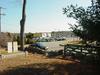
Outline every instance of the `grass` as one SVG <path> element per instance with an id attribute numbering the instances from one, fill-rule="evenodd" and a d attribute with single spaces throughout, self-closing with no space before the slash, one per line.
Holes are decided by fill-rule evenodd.
<path id="1" fill-rule="evenodd" d="M 80 44 L 80 41 L 79 40 L 71 41 L 65 40 L 64 42 L 65 46 L 67 44 Z"/>
<path id="2" fill-rule="evenodd" d="M 0 54 L 7 54 L 9 53 L 5 50 L 0 49 Z"/>
<path id="3" fill-rule="evenodd" d="M 57 58 L 49 58 L 42 55 L 36 54 L 30 54 L 26 57 L 18 57 L 10 59 L 1 60 L 0 63 L 0 75 L 98 75 L 100 74 L 99 70 L 100 72 L 99 68 L 97 71 L 97 68 L 90 65 L 85 65 L 78 63 L 74 61 L 66 60 L 62 58 L 61 59 Z"/>
<path id="4" fill-rule="evenodd" d="M 0 54 L 6 54 L 4 55 L 9 54 L 13 54 L 18 53 L 20 52 L 16 52 L 8 53 L 6 49 L 0 49 Z"/>

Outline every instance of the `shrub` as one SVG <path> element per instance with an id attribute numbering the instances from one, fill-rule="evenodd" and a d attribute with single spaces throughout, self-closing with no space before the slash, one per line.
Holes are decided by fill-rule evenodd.
<path id="1" fill-rule="evenodd" d="M 7 46 L 7 42 L 9 42 L 13 40 L 13 37 L 11 33 L 1 33 L 0 36 L 0 47 L 6 47 Z"/>

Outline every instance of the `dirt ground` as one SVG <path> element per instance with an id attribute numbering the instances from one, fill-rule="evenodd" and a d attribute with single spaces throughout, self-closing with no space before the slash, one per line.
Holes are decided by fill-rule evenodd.
<path id="1" fill-rule="evenodd" d="M 37 54 L 29 54 L 28 56 L 24 57 L 23 56 L 21 57 L 22 56 L 19 57 L 7 59 L 0 60 L 0 75 L 100 75 L 99 70 L 98 72 L 97 67 L 89 65 L 88 66 L 86 65 L 82 65 L 78 62 L 64 59 L 60 57 L 58 58 L 49 58 L 45 56 Z"/>

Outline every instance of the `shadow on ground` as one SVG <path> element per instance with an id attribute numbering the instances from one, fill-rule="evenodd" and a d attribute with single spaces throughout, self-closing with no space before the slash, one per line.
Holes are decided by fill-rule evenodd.
<path id="1" fill-rule="evenodd" d="M 79 64 L 74 63 L 76 64 L 44 64 L 40 63 L 38 64 L 33 64 L 24 66 L 14 67 L 16 68 L 11 68 L 9 67 L 10 70 L 4 71 L 0 73 L 0 75 L 99 75 L 100 73 L 98 69 L 97 71 L 97 67 L 92 66 L 88 65 L 89 66 L 85 65 L 82 65 L 82 66 Z"/>

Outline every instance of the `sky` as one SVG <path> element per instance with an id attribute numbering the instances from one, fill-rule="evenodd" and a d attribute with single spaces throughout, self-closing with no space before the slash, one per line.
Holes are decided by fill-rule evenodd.
<path id="1" fill-rule="evenodd" d="M 25 32 L 43 32 L 60 31 L 66 31 L 71 30 L 68 28 L 70 28 L 68 24 L 69 23 L 74 24 L 75 22 L 75 20 L 67 18 L 66 15 L 63 14 L 63 9 L 61 8 L 64 8 L 71 4 L 85 7 L 85 8 L 91 4 L 91 0 L 27 0 L 26 11 L 26 19 L 25 28 Z M 15 32 L 19 33 L 20 31 L 20 22 L 21 16 L 22 4 L 22 0 L 0 0 L 0 6 L 4 8 L 1 13 L 5 13 L 6 14 L 5 16 L 1 16 L 2 20 L 1 21 L 2 32 Z"/>

